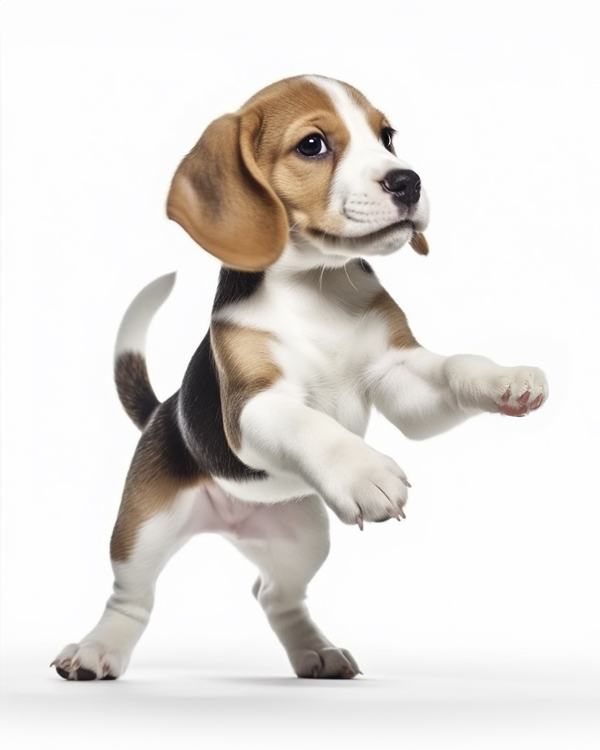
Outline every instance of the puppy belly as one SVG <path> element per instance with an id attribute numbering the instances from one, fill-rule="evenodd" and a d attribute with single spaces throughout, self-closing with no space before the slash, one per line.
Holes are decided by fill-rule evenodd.
<path id="1" fill-rule="evenodd" d="M 291 539 L 295 537 L 293 526 L 287 522 L 287 515 L 282 504 L 278 505 L 259 505 L 235 498 L 216 484 L 185 492 L 189 496 L 182 500 L 191 506 L 189 519 L 181 534 L 186 536 L 199 533 L 217 533 L 239 539 L 271 539 L 276 538 Z"/>

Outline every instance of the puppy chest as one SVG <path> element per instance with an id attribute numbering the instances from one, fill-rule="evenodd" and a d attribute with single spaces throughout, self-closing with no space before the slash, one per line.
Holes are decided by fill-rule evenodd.
<path id="1" fill-rule="evenodd" d="M 362 434 L 366 429 L 370 408 L 367 400 L 363 374 L 369 358 L 367 350 L 361 351 L 360 343 L 352 336 L 338 331 L 335 336 L 313 331 L 312 335 L 296 336 L 286 342 L 275 346 L 274 353 L 284 375 L 284 382 L 281 387 L 288 388 L 308 406 L 329 415 L 352 432 Z"/>
<path id="2" fill-rule="evenodd" d="M 267 336 L 264 354 L 278 377 L 270 386 L 299 400 L 311 407 L 329 415 L 348 429 L 358 434 L 365 433 L 369 412 L 365 372 L 386 348 L 385 328 L 381 320 L 368 313 L 370 303 L 379 287 L 376 281 L 358 267 L 334 271 L 281 278 L 268 274 L 253 295 L 220 311 L 219 316 L 242 328 L 264 332 Z"/>

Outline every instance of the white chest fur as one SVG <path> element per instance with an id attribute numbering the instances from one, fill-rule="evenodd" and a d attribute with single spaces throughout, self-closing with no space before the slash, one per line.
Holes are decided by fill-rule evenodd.
<path id="1" fill-rule="evenodd" d="M 375 276 L 356 263 L 340 268 L 287 273 L 279 268 L 267 271 L 263 284 L 250 298 L 224 307 L 215 317 L 242 326 L 269 332 L 272 337 L 271 354 L 283 377 L 271 388 L 274 392 L 291 397 L 307 406 L 329 416 L 349 431 L 362 436 L 366 430 L 372 405 L 365 374 L 369 366 L 384 353 L 387 345 L 385 328 L 380 316 L 369 312 L 369 305 L 381 288 Z M 307 493 L 308 489 L 297 477 L 286 477 L 279 473 L 265 482 L 242 483 L 218 480 L 220 485 L 233 495 L 248 500 L 265 501 L 265 495 L 294 496 Z M 239 457 L 251 464 L 254 456 L 246 455 L 243 445 Z"/>
<path id="2" fill-rule="evenodd" d="M 249 299 L 224 308 L 217 317 L 244 326 L 270 332 L 273 336 L 272 355 L 284 377 L 275 387 L 280 391 L 301 399 L 306 405 L 331 416 L 350 431 L 362 435 L 366 429 L 370 406 L 364 374 L 367 367 L 386 350 L 385 331 L 380 318 L 365 312 L 373 298 L 381 288 L 375 277 L 357 264 L 349 267 L 301 272 L 289 274 L 277 269 L 268 270 L 263 286 Z"/>

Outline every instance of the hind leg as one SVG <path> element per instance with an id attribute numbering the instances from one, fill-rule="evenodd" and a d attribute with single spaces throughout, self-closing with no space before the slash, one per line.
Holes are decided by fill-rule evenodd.
<path id="1" fill-rule="evenodd" d="M 113 593 L 99 622 L 80 642 L 67 645 L 52 663 L 62 677 L 71 680 L 114 679 L 125 671 L 134 647 L 146 628 L 154 602 L 154 590 L 157 577 L 171 556 L 195 533 L 199 531 L 206 520 L 202 515 L 206 507 L 206 488 L 210 478 L 200 476 L 196 465 L 187 453 L 177 428 L 176 396 L 160 405 L 139 440 L 126 481 L 119 513 L 111 541 L 111 559 L 115 577 Z"/>
<path id="2" fill-rule="evenodd" d="M 255 536 L 251 527 L 239 527 L 237 538 L 230 539 L 240 551 L 258 566 L 260 575 L 253 588 L 253 592 L 263 609 L 273 630 L 284 647 L 295 673 L 300 677 L 327 678 L 352 678 L 360 671 L 356 661 L 347 650 L 336 647 L 319 629 L 311 618 L 305 603 L 307 585 L 325 560 L 329 550 L 328 516 L 320 497 L 312 496 L 303 499 L 257 509 L 249 520 L 254 528 L 260 529 L 260 534 Z"/>
<path id="3" fill-rule="evenodd" d="M 171 556 L 197 531 L 198 495 L 201 490 L 180 492 L 164 510 L 157 512 L 142 522 L 136 530 L 135 539 L 125 555 L 122 549 L 119 560 L 119 544 L 125 541 L 124 536 L 132 530 L 127 528 L 127 516 L 120 515 L 113 537 L 113 550 L 114 590 L 97 625 L 78 642 L 67 645 L 52 663 L 59 675 L 69 680 L 115 679 L 124 673 L 136 644 L 147 626 L 154 601 L 154 591 L 157 577 Z"/>

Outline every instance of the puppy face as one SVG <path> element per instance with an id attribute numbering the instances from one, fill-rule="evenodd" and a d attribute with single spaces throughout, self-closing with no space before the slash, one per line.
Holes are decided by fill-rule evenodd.
<path id="1" fill-rule="evenodd" d="M 258 162 L 269 176 L 271 185 L 286 206 L 293 231 L 304 235 L 326 255 L 357 256 L 367 254 L 384 254 L 396 250 L 426 228 L 428 219 L 428 201 L 421 187 L 406 203 L 391 189 L 398 186 L 398 179 L 386 187 L 386 177 L 404 172 L 415 182 L 419 177 L 410 171 L 410 167 L 396 156 L 393 144 L 393 130 L 385 115 L 373 107 L 361 93 L 346 84 L 318 77 L 296 79 L 297 93 L 293 100 L 293 109 L 276 107 L 277 117 L 268 116 L 264 124 L 264 137 L 258 145 Z"/>
<path id="2" fill-rule="evenodd" d="M 421 234 L 428 220 L 428 205 L 417 174 L 394 154 L 392 125 L 356 89 L 331 79 L 308 76 L 282 80 L 257 93 L 238 112 L 213 122 L 177 170 L 169 196 L 167 213 L 184 227 L 196 241 L 228 265 L 245 270 L 260 270 L 275 262 L 288 242 L 316 258 L 317 265 L 327 258 L 339 262 L 362 255 L 385 254 L 394 251 L 409 241 L 417 251 L 426 254 L 428 248 Z"/>
<path id="3" fill-rule="evenodd" d="M 386 117 L 371 105 L 361 93 L 346 84 L 321 78 L 319 85 L 326 89 L 350 134 L 349 144 L 334 174 L 329 205 L 329 215 L 340 217 L 340 230 L 323 228 L 325 234 L 313 236 L 324 252 L 334 252 L 352 256 L 367 254 L 386 254 L 394 251 L 412 239 L 414 234 L 423 232 L 427 225 L 429 214 L 428 201 L 417 174 L 396 155 L 393 141 L 394 131 Z M 420 252 L 425 248 L 422 244 L 414 243 L 414 247 Z"/>

